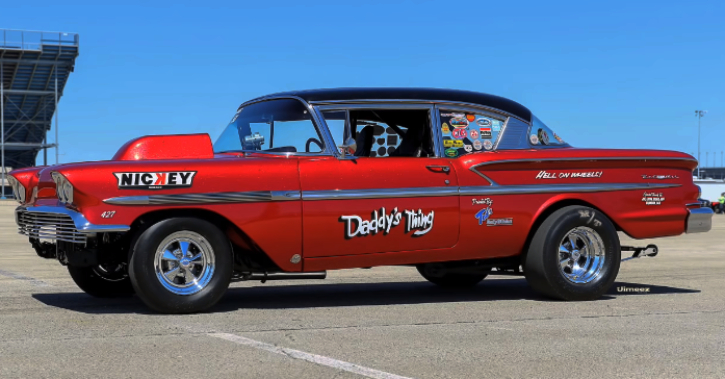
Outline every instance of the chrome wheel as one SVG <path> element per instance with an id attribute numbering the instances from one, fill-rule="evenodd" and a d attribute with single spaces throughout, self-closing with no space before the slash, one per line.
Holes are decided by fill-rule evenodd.
<path id="1" fill-rule="evenodd" d="M 198 233 L 190 231 L 179 231 L 171 234 L 161 242 L 155 256 L 155 267 L 156 275 L 161 284 L 169 291 L 178 295 L 192 295 L 204 289 L 212 279 L 215 269 L 214 252 L 209 242 Z"/>
<path id="2" fill-rule="evenodd" d="M 588 227 L 578 227 L 569 231 L 559 244 L 559 265 L 560 271 L 566 279 L 573 283 L 580 284 L 590 283 L 599 277 L 605 262 L 605 248 L 603 240 L 597 232 Z"/>

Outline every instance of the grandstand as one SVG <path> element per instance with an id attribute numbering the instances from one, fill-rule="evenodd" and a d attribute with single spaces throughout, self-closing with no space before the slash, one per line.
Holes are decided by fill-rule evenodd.
<path id="1" fill-rule="evenodd" d="M 0 155 L 2 155 L 2 172 L 14 168 L 34 166 L 39 152 L 43 150 L 43 164 L 48 164 L 47 149 L 55 147 L 55 163 L 58 163 L 58 123 L 57 106 L 69 76 L 74 69 L 75 62 L 79 49 L 79 36 L 73 33 L 12 30 L 0 29 L 0 110 L 0 129 L 2 133 L 0 140 Z M 51 127 L 55 115 L 55 135 L 52 139 L 53 143 L 49 143 L 47 134 Z M 0 181 L 0 188 L 5 189 L 4 176 Z M 3 190 L 0 195 L 6 194 Z"/>
<path id="2" fill-rule="evenodd" d="M 700 177 L 703 179 L 725 179 L 725 167 L 701 167 L 700 170 Z"/>

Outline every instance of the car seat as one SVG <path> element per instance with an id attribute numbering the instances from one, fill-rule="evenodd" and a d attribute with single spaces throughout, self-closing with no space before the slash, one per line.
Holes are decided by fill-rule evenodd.
<path id="1" fill-rule="evenodd" d="M 420 157 L 422 153 L 422 129 L 417 130 L 413 129 L 409 129 L 405 134 L 402 139 L 401 143 L 396 150 L 392 152 L 389 156 L 408 157 Z"/>
<path id="2" fill-rule="evenodd" d="M 356 143 L 357 147 L 354 156 L 359 157 L 369 157 L 373 146 L 374 138 L 374 126 L 370 125 L 367 125 L 359 132 L 356 138 Z"/>

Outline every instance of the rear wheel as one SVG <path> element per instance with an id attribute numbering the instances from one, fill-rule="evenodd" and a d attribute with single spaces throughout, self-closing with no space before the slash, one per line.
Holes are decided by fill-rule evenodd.
<path id="1" fill-rule="evenodd" d="M 432 283 L 442 287 L 456 287 L 460 288 L 465 287 L 471 287 L 476 285 L 484 279 L 489 273 L 478 273 L 474 274 L 460 273 L 447 273 L 440 269 L 439 265 L 433 264 L 421 264 L 416 266 L 417 269 L 421 276 Z"/>
<path id="2" fill-rule="evenodd" d="M 602 213 L 592 208 L 581 206 L 568 206 L 555 211 L 543 222 L 535 233 L 524 259 L 524 271 L 527 280 L 534 290 L 547 296 L 563 300 L 595 300 L 609 290 L 617 276 L 620 264 L 621 252 L 618 236 L 613 223 Z"/>
<path id="3" fill-rule="evenodd" d="M 136 242 L 130 265 L 131 281 L 139 297 L 150 307 L 157 311 L 165 313 L 191 313 L 207 309 L 219 301 L 226 291 L 231 280 L 233 263 L 230 243 L 224 234 L 214 225 L 206 221 L 194 218 L 171 218 L 157 223 L 144 231 Z"/>
<path id="4" fill-rule="evenodd" d="M 91 267 L 68 266 L 68 270 L 72 278 L 79 288 L 91 296 L 102 298 L 107 298 L 133 296 L 134 292 L 128 273 L 127 268 L 125 264 L 105 264 Z"/>

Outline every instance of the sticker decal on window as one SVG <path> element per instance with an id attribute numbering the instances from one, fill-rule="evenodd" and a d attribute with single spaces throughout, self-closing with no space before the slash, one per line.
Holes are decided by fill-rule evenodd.
<path id="1" fill-rule="evenodd" d="M 443 146 L 446 150 L 444 152 L 446 157 L 455 157 L 477 152 L 493 150 L 493 148 L 502 128 L 504 121 L 481 114 L 442 111 L 440 114 L 440 126 L 443 137 Z"/>

